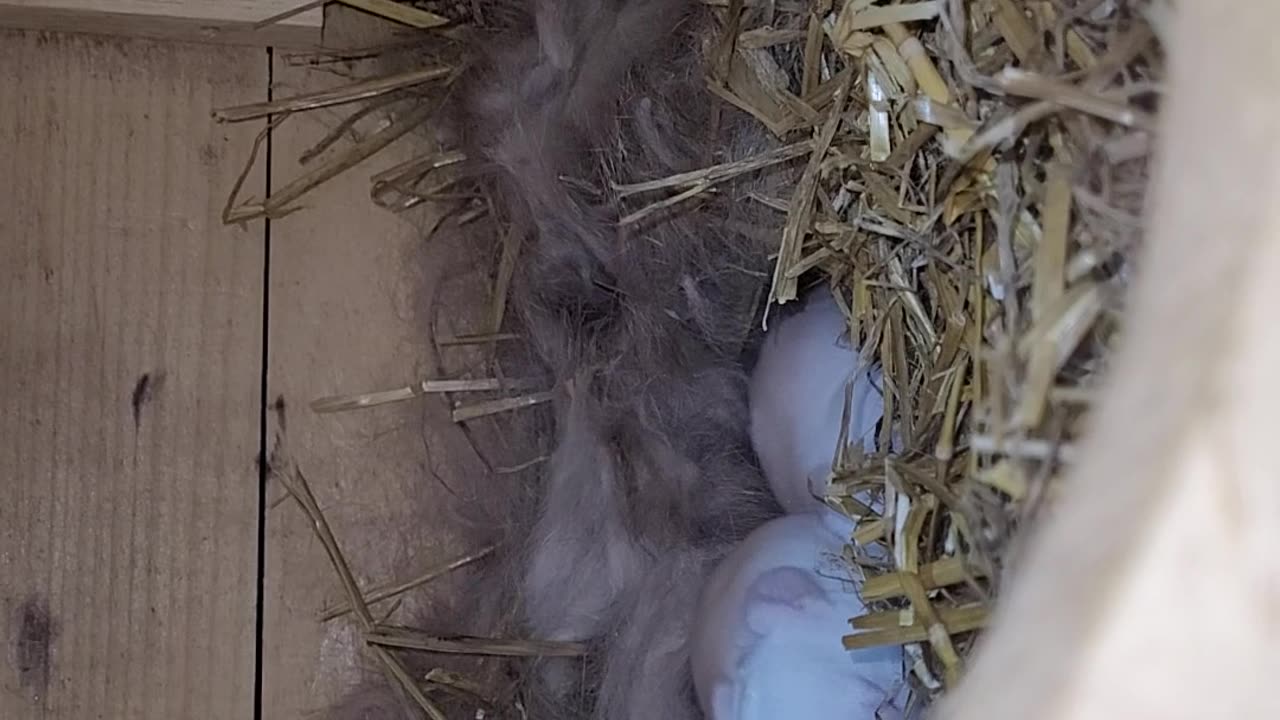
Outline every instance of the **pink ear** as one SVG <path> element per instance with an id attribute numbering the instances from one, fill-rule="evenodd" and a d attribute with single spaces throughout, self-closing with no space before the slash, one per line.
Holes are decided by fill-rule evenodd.
<path id="1" fill-rule="evenodd" d="M 806 604 L 816 599 L 825 599 L 826 595 L 811 573 L 796 567 L 789 566 L 770 569 L 757 577 L 747 589 L 745 595 L 746 623 L 753 632 L 762 635 L 768 634 L 780 624 L 796 618 L 804 614 Z"/>

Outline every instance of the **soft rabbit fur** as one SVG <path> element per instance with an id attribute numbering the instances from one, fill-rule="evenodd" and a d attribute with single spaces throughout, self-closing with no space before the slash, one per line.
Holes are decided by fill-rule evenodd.
<path id="1" fill-rule="evenodd" d="M 455 129 L 470 157 L 492 169 L 492 193 L 500 218 L 525 240 L 512 304 L 540 362 L 564 395 L 556 413 L 557 447 L 546 471 L 535 517 L 513 507 L 504 522 L 522 549 L 480 579 L 483 594 L 514 599 L 523 634 L 541 639 L 584 640 L 595 649 L 587 661 L 544 661 L 532 670 L 527 702 L 530 717 L 671 720 L 700 717 L 692 691 L 687 636 L 699 590 L 714 565 L 737 542 L 779 511 L 760 475 L 748 438 L 747 380 L 741 359 L 767 269 L 768 225 L 782 219 L 743 196 L 784 183 L 789 168 L 721 187 L 713 194 L 626 229 L 617 222 L 627 209 L 614 193 L 615 184 L 651 179 L 764 151 L 770 144 L 753 121 L 726 107 L 719 135 L 710 135 L 713 96 L 705 90 L 707 18 L 695 0 L 506 0 L 491 17 L 509 18 L 509 28 L 476 46 L 490 49 L 462 82 Z M 336 717 L 363 717 L 340 708 Z M 364 717 L 389 717 L 382 708 Z"/>

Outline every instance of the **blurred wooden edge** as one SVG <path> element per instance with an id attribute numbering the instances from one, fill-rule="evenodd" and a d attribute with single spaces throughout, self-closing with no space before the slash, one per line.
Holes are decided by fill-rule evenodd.
<path id="1" fill-rule="evenodd" d="M 1201 0 L 1148 6 L 1168 15 L 1162 32 L 1171 61 L 1162 111 L 1159 152 L 1149 197 L 1149 233 L 1138 266 L 1124 338 L 1093 428 L 1059 506 L 1032 539 L 966 677 L 931 717 L 940 720 L 1280 718 L 1280 695 L 1272 687 L 1280 673 L 1280 458 L 1277 452 L 1280 402 L 1280 226 L 1280 44 L 1272 37 L 1280 22 L 1280 3 Z"/>
<path id="2" fill-rule="evenodd" d="M 249 46 L 273 46 L 302 49 L 320 46 L 322 42 L 324 7 L 316 7 L 260 28 L 254 28 L 259 22 L 306 4 L 303 0 L 0 0 L 0 27 L 30 30 L 101 34 L 169 40 Z"/>

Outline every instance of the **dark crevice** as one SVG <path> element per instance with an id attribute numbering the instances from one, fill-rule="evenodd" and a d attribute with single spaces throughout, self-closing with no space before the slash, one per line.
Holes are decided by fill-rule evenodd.
<path id="1" fill-rule="evenodd" d="M 265 604 L 267 493 L 267 483 L 270 470 L 268 462 L 258 462 L 257 536 L 254 669 L 253 720 L 263 720 L 264 713 L 263 702 Z M 261 348 L 259 416 L 259 458 L 268 458 L 268 395 L 271 232 L 272 226 L 270 218 L 263 218 L 262 325 Z M 264 197 L 269 197 L 272 185 L 273 131 L 267 135 L 265 150 Z M 267 69 L 267 101 L 274 100 L 274 49 L 268 48 L 266 53 Z"/>

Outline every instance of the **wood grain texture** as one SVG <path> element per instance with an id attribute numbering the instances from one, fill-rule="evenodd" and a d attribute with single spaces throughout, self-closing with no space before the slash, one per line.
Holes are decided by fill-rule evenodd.
<path id="1" fill-rule="evenodd" d="M 305 473 L 363 587 L 409 577 L 471 548 L 458 534 L 452 513 L 456 500 L 482 489 L 486 470 L 451 419 L 445 399 L 437 396 L 356 411 L 317 415 L 308 406 L 317 397 L 395 388 L 432 374 L 430 302 L 438 295 L 446 305 L 440 314 L 447 332 L 477 331 L 485 302 L 487 260 L 467 250 L 423 240 L 424 214 L 397 216 L 374 206 L 368 198 L 370 175 L 404 160 L 418 148 L 407 138 L 301 199 L 305 209 L 272 223 L 268 399 L 285 410 L 268 413 L 270 440 Z M 321 624 L 320 610 L 344 599 L 338 581 L 308 522 L 293 502 L 284 502 L 268 512 L 262 717 L 291 719 L 326 706 L 358 679 L 362 658 L 357 635 L 349 617 Z M 340 121 L 341 113 L 325 111 L 295 115 L 274 135 L 272 182 L 281 187 L 303 171 L 296 159 Z M 275 77 L 278 93 L 304 92 L 332 85 L 333 76 L 277 63 Z M 455 584 L 447 580 L 407 596 L 395 619 L 408 622 L 433 592 L 447 595 Z M 269 488 L 273 501 L 284 493 L 274 482 Z M 361 125 L 363 133 L 376 127 L 377 117 Z"/>
<path id="2" fill-rule="evenodd" d="M 258 422 L 261 371 L 262 227 L 222 228 L 217 213 L 254 129 L 213 125 L 208 119 L 212 106 L 261 100 L 268 79 L 264 53 L 256 50 L 162 45 L 0 31 L 0 97 L 22 101 L 0 103 L 0 382 L 6 389 L 0 426 L 0 717 L 17 719 L 249 718 L 253 712 Z"/>
<path id="3" fill-rule="evenodd" d="M 255 24 L 305 4 L 305 0 L 0 0 L 0 26 L 25 29 L 81 32 L 239 45 L 315 46 L 322 41 L 323 9 L 315 8 L 261 28 L 254 28 Z"/>

